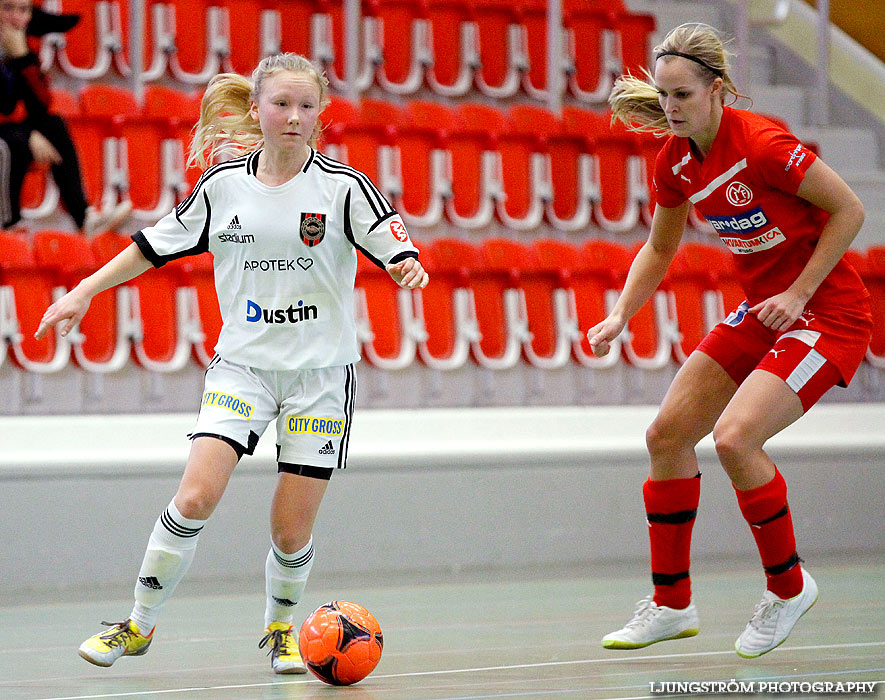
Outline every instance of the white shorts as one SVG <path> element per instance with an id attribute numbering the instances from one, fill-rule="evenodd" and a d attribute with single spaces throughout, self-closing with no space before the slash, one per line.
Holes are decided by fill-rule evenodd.
<path id="1" fill-rule="evenodd" d="M 232 363 L 216 356 L 207 368 L 200 412 L 196 424 L 189 437 L 210 436 L 224 439 L 240 454 L 252 454 L 259 439 L 271 421 L 276 419 L 277 435 L 277 460 L 282 471 L 328 478 L 325 470 L 345 467 L 356 393 L 356 376 L 354 364 L 314 369 L 277 371 L 256 369 Z"/>

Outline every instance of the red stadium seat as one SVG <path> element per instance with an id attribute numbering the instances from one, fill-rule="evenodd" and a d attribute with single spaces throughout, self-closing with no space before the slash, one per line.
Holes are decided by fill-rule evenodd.
<path id="1" fill-rule="evenodd" d="M 222 0 L 219 4 L 226 10 L 228 17 L 235 23 L 230 46 L 230 63 L 235 72 L 249 76 L 262 58 L 270 54 L 279 53 L 281 19 L 273 3 L 266 0 Z"/>
<path id="2" fill-rule="evenodd" d="M 573 345 L 581 336 L 570 290 L 571 272 L 580 266 L 581 251 L 571 244 L 550 239 L 541 239 L 533 242 L 523 259 L 526 263 L 521 271 L 520 287 L 524 297 L 530 340 L 523 343 L 523 352 L 530 365 L 543 369 L 557 369 L 566 365 L 571 359 Z"/>
<path id="3" fill-rule="evenodd" d="M 528 69 L 525 32 L 524 27 L 519 23 L 521 18 L 517 10 L 518 5 L 509 0 L 471 0 L 470 5 L 477 29 L 479 62 L 479 69 L 475 74 L 476 85 L 480 92 L 489 97 L 499 99 L 513 96 L 520 89 L 522 76 Z"/>
<path id="4" fill-rule="evenodd" d="M 383 190 L 385 173 L 382 169 L 382 147 L 392 148 L 395 143 L 395 125 L 399 118 L 399 110 L 395 105 L 377 100 L 368 101 L 363 108 L 336 97 L 323 113 L 323 120 L 328 126 L 323 135 L 324 144 L 336 146 L 332 149 L 323 148 L 330 156 L 350 165 L 364 173 Z M 388 149 L 387 158 L 391 157 Z"/>
<path id="5" fill-rule="evenodd" d="M 452 196 L 451 161 L 448 149 L 448 136 L 454 123 L 454 115 L 448 107 L 438 103 L 412 101 L 404 106 L 401 121 L 397 127 L 396 145 L 400 163 L 400 174 L 402 182 L 409 182 L 409 187 L 403 187 L 395 206 L 408 225 L 428 227 L 436 226 L 442 220 L 446 201 Z"/>
<path id="6" fill-rule="evenodd" d="M 642 205 L 648 202 L 649 195 L 636 136 L 618 124 L 611 125 L 609 113 L 599 114 L 578 108 L 566 107 L 563 111 L 563 121 L 567 132 L 571 134 L 584 134 L 594 138 L 596 145 L 596 176 L 600 190 L 600 198 L 594 209 L 594 216 L 598 224 L 608 232 L 622 232 L 631 230 L 638 224 Z"/>
<path id="7" fill-rule="evenodd" d="M 381 369 L 390 370 L 404 369 L 414 362 L 417 348 L 416 341 L 421 334 L 417 333 L 411 291 L 399 287 L 390 277 L 386 270 L 380 268 L 363 255 L 357 253 L 358 263 L 354 295 L 357 332 L 363 355 L 371 364 Z"/>
<path id="8" fill-rule="evenodd" d="M 360 104 L 360 122 L 352 129 L 345 133 L 344 138 L 345 143 L 352 138 L 360 142 L 359 151 L 366 155 L 360 155 L 357 161 L 373 169 L 367 170 L 354 163 L 349 163 L 368 174 L 389 199 L 395 200 L 403 194 L 400 153 L 401 149 L 397 139 L 397 127 L 406 121 L 401 108 L 392 103 L 382 100 L 364 98 Z M 348 149 L 349 157 L 356 157 L 357 150 Z"/>
<path id="9" fill-rule="evenodd" d="M 619 67 L 616 62 L 617 38 L 615 31 L 615 16 L 609 9 L 592 0 L 563 0 L 563 22 L 570 61 L 568 87 L 573 96 L 585 102 L 601 104 L 607 100 L 615 75 L 619 74 Z"/>
<path id="10" fill-rule="evenodd" d="M 359 54 L 355 58 L 358 64 L 352 86 L 348 84 L 345 74 L 345 0 L 324 0 L 322 14 L 317 15 L 312 26 L 314 33 L 312 40 L 313 53 L 312 58 L 325 72 L 333 89 L 342 92 L 354 90 L 359 94 L 369 88 L 374 80 L 377 68 L 382 60 L 381 41 L 376 20 L 378 9 L 377 0 L 360 0 L 361 14 L 359 30 Z"/>
<path id="11" fill-rule="evenodd" d="M 214 269 L 214 258 L 209 252 L 181 259 L 182 284 L 195 291 L 196 301 L 201 338 L 196 339 L 193 345 L 194 356 L 201 366 L 206 367 L 215 355 L 214 349 L 221 331 L 222 319 L 215 286 Z"/>
<path id="12" fill-rule="evenodd" d="M 27 371 L 41 374 L 58 372 L 67 366 L 71 356 L 69 340 L 52 330 L 41 340 L 34 339 L 34 335 L 48 306 L 63 295 L 66 290 L 59 285 L 55 270 L 37 263 L 32 248 L 24 237 L 0 233 L 0 316 L 4 343 L 11 348 L 13 361 Z"/>
<path id="13" fill-rule="evenodd" d="M 470 284 L 476 312 L 479 340 L 472 343 L 472 355 L 479 366 L 489 369 L 502 370 L 514 367 L 520 360 L 523 344 L 530 340 L 524 298 L 519 289 L 521 268 L 527 253 L 525 248 L 517 242 L 506 239 L 488 239 L 480 247 L 480 264 L 471 276 Z"/>
<path id="14" fill-rule="evenodd" d="M 584 231 L 590 224 L 594 207 L 599 201 L 599 189 L 595 156 L 596 146 L 595 139 L 577 128 L 567 129 L 564 123 L 560 120 L 560 131 L 546 134 L 546 147 L 549 163 L 551 196 L 546 205 L 546 219 L 557 229 L 563 231 Z"/>
<path id="15" fill-rule="evenodd" d="M 151 269 L 129 282 L 126 286 L 130 290 L 133 327 L 133 341 L 135 358 L 141 366 L 148 370 L 165 373 L 179 371 L 186 366 L 190 358 L 193 344 L 202 340 L 194 295 L 184 282 L 184 263 L 177 259 L 157 269 Z M 110 235 L 94 238 L 93 247 L 98 263 L 103 265 L 133 242 L 127 237 Z"/>
<path id="16" fill-rule="evenodd" d="M 429 69 L 432 62 L 428 40 L 427 4 L 425 0 L 377 0 L 377 18 L 381 38 L 383 63 L 379 66 L 376 77 L 379 85 L 387 92 L 394 94 L 412 94 L 418 91 L 423 84 L 425 70 Z"/>
<path id="17" fill-rule="evenodd" d="M 124 90 L 98 84 L 86 86 L 80 97 L 81 114 L 68 119 L 68 125 L 79 155 L 85 195 L 89 203 L 103 209 L 109 209 L 116 204 L 121 197 L 125 198 L 128 187 L 128 174 L 125 169 L 126 160 L 125 145 L 121 138 L 124 119 L 138 115 L 138 106 L 133 96 Z"/>
<path id="18" fill-rule="evenodd" d="M 499 134 L 508 128 L 508 121 L 505 115 L 493 107 L 465 102 L 456 108 L 454 125 L 449 137 L 448 145 L 452 161 L 452 197 L 446 202 L 446 213 L 449 221 L 462 228 L 480 228 L 488 225 L 494 214 L 496 201 L 502 197 L 502 179 L 501 156 L 497 149 L 497 139 Z"/>
<path id="19" fill-rule="evenodd" d="M 426 72 L 426 79 L 431 89 L 439 95 L 448 97 L 466 95 L 473 85 L 475 72 L 480 68 L 476 34 L 476 24 L 472 20 L 467 0 L 427 0 L 428 8 L 429 38 L 432 55 L 432 69 Z"/>
<path id="20" fill-rule="evenodd" d="M 379 100 L 365 100 L 358 106 L 336 97 L 323 113 L 323 122 L 329 125 L 324 131 L 321 149 L 331 157 L 347 164 L 366 174 L 389 199 L 396 199 L 402 192 L 399 155 L 396 146 L 396 126 L 401 118 L 399 108 L 391 103 Z"/>
<path id="21" fill-rule="evenodd" d="M 216 74 L 223 71 L 232 72 L 231 50 L 230 11 L 220 0 L 177 0 L 168 4 L 174 15 L 175 52 L 170 56 L 169 69 L 173 77 L 180 82 L 191 84 L 205 84 Z M 238 33 L 238 37 L 258 35 L 258 26 Z"/>
<path id="22" fill-rule="evenodd" d="M 614 76 L 629 72 L 638 76 L 642 68 L 649 66 L 649 37 L 656 27 L 653 15 L 630 12 L 622 2 L 610 0 L 563 0 L 563 19 L 568 37 L 569 54 L 573 64 L 569 79 L 569 87 L 572 94 L 580 100 L 595 103 L 605 103 L 611 88 Z"/>
<path id="23" fill-rule="evenodd" d="M 277 0 L 273 3 L 280 17 L 280 50 L 306 56 L 311 56 L 312 37 L 315 31 L 316 22 L 321 22 L 326 3 L 322 0 Z"/>
<path id="24" fill-rule="evenodd" d="M 143 0 L 143 28 L 141 39 L 142 50 L 140 79 L 146 83 L 158 80 L 167 73 L 170 55 L 175 51 L 175 17 L 171 2 L 164 0 Z M 129 0 L 121 3 L 121 28 L 126 61 L 130 66 L 134 63 L 132 53 L 132 44 L 130 23 Z"/>
<path id="25" fill-rule="evenodd" d="M 141 110 L 133 94 L 121 88 L 97 84 L 85 87 L 80 97 L 84 126 L 89 125 L 91 129 L 104 132 L 102 166 L 103 190 L 102 201 L 106 203 L 109 197 L 130 198 L 134 208 L 154 221 L 171 208 L 171 197 L 160 198 L 163 188 L 162 155 L 162 143 L 168 120 L 147 117 Z"/>
<path id="26" fill-rule="evenodd" d="M 679 341 L 679 334 L 672 311 L 665 279 L 661 286 L 634 316 L 628 323 L 623 342 L 624 355 L 630 364 L 640 369 L 656 370 L 667 366 L 673 358 L 673 348 Z M 641 245 L 635 248 L 631 258 L 637 253 Z"/>
<path id="27" fill-rule="evenodd" d="M 203 170 L 195 166 L 185 168 L 191 140 L 191 131 L 199 119 L 202 93 L 189 93 L 163 86 L 148 86 L 145 91 L 142 113 L 145 118 L 154 122 L 165 122 L 164 142 L 161 146 L 163 186 L 176 189 L 176 201 L 183 199 L 195 186 Z M 169 140 L 174 140 L 173 144 L 165 143 Z M 183 182 L 181 171 L 183 167 Z"/>
<path id="28" fill-rule="evenodd" d="M 322 113 L 320 118 L 324 127 L 321 133 L 319 143 L 319 150 L 330 157 L 343 162 L 348 162 L 348 156 L 344 142 L 344 136 L 347 130 L 355 129 L 361 122 L 360 110 L 358 106 L 342 97 L 335 96 Z"/>
<path id="29" fill-rule="evenodd" d="M 618 363 L 621 357 L 623 336 L 619 336 L 611 344 L 610 352 L 602 358 L 595 357 L 586 336 L 588 330 L 606 318 L 616 302 L 632 258 L 632 252 L 624 245 L 602 240 L 590 240 L 582 247 L 579 262 L 570 272 L 569 286 L 575 308 L 575 316 L 582 336 L 573 343 L 573 355 L 581 365 L 600 369 L 611 367 Z"/>
<path id="30" fill-rule="evenodd" d="M 74 331 L 69 335 L 75 361 L 84 370 L 97 373 L 107 373 L 117 371 L 126 365 L 130 357 L 132 325 L 128 321 L 128 309 L 119 305 L 127 303 L 128 295 L 120 294 L 117 288 L 98 293 L 92 300 L 89 309 Z M 57 280 L 67 289 L 71 289 L 82 279 L 95 271 L 98 266 L 91 244 L 83 236 L 64 232 L 45 231 L 34 234 L 33 247 L 37 263 L 45 268 L 55 270 Z"/>
<path id="31" fill-rule="evenodd" d="M 524 2 L 513 5 L 519 9 L 519 19 L 524 35 L 526 43 L 526 56 L 528 67 L 522 77 L 522 87 L 524 92 L 535 99 L 544 100 L 548 99 L 547 84 L 547 52 L 548 48 L 547 23 L 547 0 L 525 0 Z"/>
<path id="32" fill-rule="evenodd" d="M 621 74 L 629 72 L 634 75 L 641 75 L 642 68 L 648 68 L 651 63 L 650 48 L 650 38 L 656 27 L 656 21 L 654 15 L 650 14 L 629 12 L 625 9 L 616 14 L 616 23 L 618 38 L 617 44 L 620 58 Z"/>
<path id="33" fill-rule="evenodd" d="M 47 34 L 43 41 L 44 46 L 41 52 L 44 56 L 54 54 L 62 71 L 71 77 L 84 80 L 94 80 L 104 77 L 114 63 L 121 74 L 128 75 L 129 71 L 125 58 L 122 18 L 128 11 L 128 3 L 122 3 L 118 0 L 105 0 L 99 3 L 92 0 L 64 0 L 56 5 L 56 10 L 65 13 L 79 15 L 80 21 L 70 30 L 62 34 Z"/>
<path id="34" fill-rule="evenodd" d="M 475 246 L 465 241 L 443 238 L 421 245 L 421 259 L 426 269 L 430 270 L 433 278 L 432 284 L 415 294 L 415 309 L 418 326 L 424 329 L 425 335 L 418 343 L 418 355 L 422 362 L 430 368 L 440 370 L 451 370 L 461 368 L 470 357 L 471 344 L 479 341 L 479 333 L 476 321 L 474 302 L 469 283 L 470 278 L 479 263 L 479 252 Z"/>
<path id="35" fill-rule="evenodd" d="M 667 272 L 666 287 L 670 299 L 671 313 L 678 327 L 679 339 L 673 346 L 674 356 L 679 363 L 683 363 L 700 342 L 715 325 L 724 318 L 722 296 L 718 289 L 716 267 L 710 263 L 719 253 L 730 254 L 718 248 L 698 243 L 688 243 L 680 246 Z"/>
<path id="36" fill-rule="evenodd" d="M 509 115 L 509 123 L 499 132 L 496 151 L 501 154 L 503 197 L 496 202 L 498 216 L 507 227 L 518 230 L 529 230 L 537 228 L 541 223 L 547 204 L 552 201 L 553 196 L 550 178 L 550 159 L 547 142 L 562 132 L 561 123 L 555 115 L 545 109 L 526 105 L 519 105 L 511 108 Z"/>

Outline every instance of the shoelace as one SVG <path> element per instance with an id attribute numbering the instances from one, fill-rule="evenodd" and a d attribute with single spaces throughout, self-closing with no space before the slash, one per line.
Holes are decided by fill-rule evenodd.
<path id="1" fill-rule="evenodd" d="M 267 633 L 260 641 L 258 645 L 259 649 L 264 648 L 270 641 L 270 647 L 267 653 L 273 658 L 277 658 L 281 655 L 290 655 L 289 645 L 292 640 L 291 630 L 282 630 L 278 629 Z"/>
<path id="2" fill-rule="evenodd" d="M 783 605 L 785 601 L 778 599 L 764 599 L 754 608 L 754 613 L 749 622 L 752 627 L 757 630 L 768 624 L 770 619 Z"/>
<path id="3" fill-rule="evenodd" d="M 649 596 L 637 602 L 637 606 L 632 619 L 624 627 L 631 628 L 646 624 L 650 618 L 654 615 L 657 608 L 653 603 L 653 598 Z"/>
<path id="4" fill-rule="evenodd" d="M 109 647 L 124 646 L 128 643 L 129 639 L 136 636 L 136 632 L 131 628 L 129 619 L 115 623 L 104 621 L 100 622 L 104 626 L 112 626 L 118 629 L 109 631 L 99 637 Z"/>

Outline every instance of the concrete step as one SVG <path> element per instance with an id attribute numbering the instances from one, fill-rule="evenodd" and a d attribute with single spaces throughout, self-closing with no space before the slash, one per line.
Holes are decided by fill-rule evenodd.
<path id="1" fill-rule="evenodd" d="M 871 210 L 867 207 L 865 222 L 860 232 L 853 242 L 852 247 L 861 250 L 865 250 L 872 246 L 881 246 L 885 245 L 885 211 L 879 210 Z"/>
<path id="2" fill-rule="evenodd" d="M 654 14 L 657 19 L 657 27 L 651 38 L 650 48 L 658 44 L 670 30 L 684 23 L 691 22 L 701 22 L 715 26 L 720 26 L 721 13 L 714 3 L 706 2 L 679 0 L 626 0 L 626 5 L 631 12 Z"/>
<path id="3" fill-rule="evenodd" d="M 879 170 L 877 138 L 873 131 L 859 128 L 800 126 L 793 130 L 801 140 L 817 142 L 820 150 L 820 155 L 827 164 L 839 173 L 858 172 L 873 172 Z"/>
<path id="4" fill-rule="evenodd" d="M 848 171 L 839 173 L 862 201 L 868 214 L 875 212 L 885 215 L 885 171 L 859 172 Z M 880 234 L 885 244 L 885 229 L 881 229 Z"/>
<path id="5" fill-rule="evenodd" d="M 750 91 L 750 96 L 753 100 L 752 111 L 757 113 L 774 115 L 786 121 L 794 131 L 806 123 L 806 93 L 801 87 L 782 85 L 753 85 Z M 740 105 L 745 106 L 746 102 L 741 100 Z"/>
<path id="6" fill-rule="evenodd" d="M 774 84 L 775 66 L 775 54 L 766 46 L 753 45 L 749 51 L 750 85 L 749 89 L 751 96 L 757 86 L 768 86 Z M 737 67 L 737 59 L 732 57 L 732 71 L 736 71 Z"/>

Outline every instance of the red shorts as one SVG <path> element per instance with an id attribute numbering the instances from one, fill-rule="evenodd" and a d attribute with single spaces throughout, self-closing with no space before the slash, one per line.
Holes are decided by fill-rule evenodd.
<path id="1" fill-rule="evenodd" d="M 787 331 L 777 332 L 765 327 L 753 314 L 748 313 L 748 303 L 744 302 L 706 336 L 696 349 L 712 357 L 739 385 L 755 369 L 765 370 L 783 379 L 798 395 L 806 412 L 833 385 L 847 386 L 864 357 L 871 337 L 872 321 L 867 300 L 863 300 L 856 308 L 832 307 L 806 308 L 801 317 Z"/>

